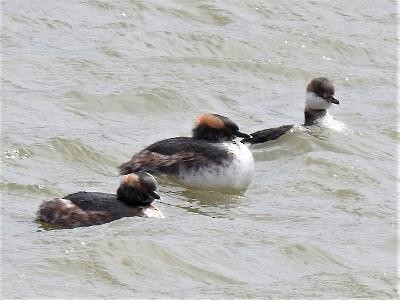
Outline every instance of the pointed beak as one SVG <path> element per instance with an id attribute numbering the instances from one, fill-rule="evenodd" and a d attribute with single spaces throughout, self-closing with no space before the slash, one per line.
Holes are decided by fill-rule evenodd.
<path id="1" fill-rule="evenodd" d="M 160 199 L 161 198 L 159 194 L 155 191 L 153 191 L 149 194 L 155 199 Z"/>
<path id="2" fill-rule="evenodd" d="M 245 138 L 250 138 L 251 136 L 245 133 L 239 132 L 241 131 L 236 131 L 234 134 L 235 136 Z"/>
<path id="3" fill-rule="evenodd" d="M 337 100 L 337 99 L 332 96 L 327 99 L 327 100 L 332 103 L 334 104 L 338 104 L 337 105 L 341 103 Z"/>

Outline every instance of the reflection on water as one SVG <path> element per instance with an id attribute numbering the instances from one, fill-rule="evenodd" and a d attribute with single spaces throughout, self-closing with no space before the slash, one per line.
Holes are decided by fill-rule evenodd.
<path id="1" fill-rule="evenodd" d="M 178 208 L 190 213 L 203 215 L 215 218 L 218 217 L 226 217 L 230 215 L 230 210 L 236 206 L 242 206 L 246 201 L 246 197 L 242 195 L 238 195 L 215 191 L 209 191 L 191 188 L 181 184 L 169 177 L 163 176 L 158 176 L 157 179 L 160 191 L 165 195 L 159 202 L 164 205 L 171 206 Z"/>

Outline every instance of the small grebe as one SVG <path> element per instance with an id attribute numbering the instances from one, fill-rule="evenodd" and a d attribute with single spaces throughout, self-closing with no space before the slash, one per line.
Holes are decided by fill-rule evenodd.
<path id="1" fill-rule="evenodd" d="M 306 97 L 304 115 L 305 117 L 304 126 L 319 124 L 327 114 L 327 110 L 332 104 L 339 104 L 339 101 L 334 96 L 334 87 L 330 80 L 320 77 L 312 80 L 308 85 L 306 91 Z M 278 138 L 293 128 L 296 125 L 284 125 L 279 127 L 266 129 L 252 133 L 250 137 L 243 139 L 241 142 L 255 144 L 262 143 L 273 140 Z"/>
<path id="2" fill-rule="evenodd" d="M 43 202 L 40 206 L 37 215 L 37 220 L 41 222 L 50 224 L 60 228 L 69 228 L 96 225 L 110 222 L 125 217 L 133 217 L 131 216 L 164 218 L 162 212 L 152 204 L 155 199 L 160 199 L 160 197 L 156 192 L 156 182 L 153 176 L 145 172 L 139 172 L 123 176 L 119 187 L 116 194 L 112 194 L 95 192 L 79 192 L 68 195 L 62 198 L 58 198 L 48 201 Z"/>
<path id="3" fill-rule="evenodd" d="M 151 145 L 133 156 L 131 160 L 123 164 L 119 167 L 121 175 L 141 170 L 152 173 L 160 173 L 170 175 L 187 185 L 204 189 L 224 191 L 238 191 L 245 190 L 251 182 L 254 172 L 254 160 L 251 151 L 239 141 L 233 141 L 237 137 L 248 137 L 250 136 L 239 131 L 238 125 L 228 118 L 217 114 L 203 114 L 197 118 L 192 137 L 178 137 L 162 140 Z"/>

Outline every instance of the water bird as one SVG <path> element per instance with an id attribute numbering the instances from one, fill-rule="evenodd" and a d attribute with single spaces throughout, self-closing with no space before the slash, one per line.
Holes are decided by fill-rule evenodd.
<path id="1" fill-rule="evenodd" d="M 192 133 L 192 137 L 175 137 L 159 141 L 147 147 L 136 154 L 129 161 L 122 164 L 119 168 L 121 175 L 133 172 L 144 171 L 155 174 L 164 174 L 172 176 L 185 185 L 202 189 L 231 192 L 243 191 L 250 185 L 254 172 L 254 158 L 248 147 L 235 139 L 239 137 L 248 138 L 248 134 L 240 132 L 238 125 L 228 118 L 220 115 L 207 113 L 197 117 Z"/>
<path id="2" fill-rule="evenodd" d="M 333 104 L 339 105 L 339 101 L 334 97 L 335 91 L 332 82 L 328 79 L 320 76 L 319 78 L 315 78 L 310 81 L 306 88 L 306 94 L 304 116 L 304 126 L 309 126 L 319 124 L 328 114 L 327 109 Z M 244 143 L 257 144 L 277 139 L 292 129 L 296 125 L 282 125 L 282 126 L 262 130 L 252 133 L 250 137 L 245 138 L 241 141 Z"/>
<path id="3" fill-rule="evenodd" d="M 37 221 L 52 225 L 59 228 L 70 228 L 97 225 L 107 223 L 125 217 L 146 217 L 165 218 L 160 210 L 152 204 L 155 199 L 161 199 L 157 192 L 157 185 L 153 176 L 145 172 L 138 172 L 125 175 L 122 178 L 116 194 L 103 193 L 97 192 L 88 192 L 82 191 L 68 195 L 62 198 L 45 201 L 41 204 L 37 213 Z"/>

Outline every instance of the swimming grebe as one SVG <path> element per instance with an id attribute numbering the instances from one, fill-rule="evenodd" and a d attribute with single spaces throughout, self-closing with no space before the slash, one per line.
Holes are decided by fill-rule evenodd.
<path id="1" fill-rule="evenodd" d="M 164 218 L 162 212 L 152 204 L 155 199 L 160 199 L 160 197 L 156 192 L 156 182 L 153 176 L 145 172 L 139 172 L 123 176 L 119 187 L 116 194 L 112 194 L 95 192 L 79 192 L 68 195 L 62 198 L 58 198 L 48 201 L 43 202 L 40 206 L 37 215 L 37 220 L 41 222 L 53 225 L 59 228 L 70 228 L 95 225 L 103 224 L 125 217 L 131 217 L 135 216 L 142 217 L 149 217 Z"/>
<path id="2" fill-rule="evenodd" d="M 233 141 L 237 137 L 248 137 L 250 136 L 239 131 L 238 125 L 228 118 L 217 114 L 202 114 L 197 118 L 192 137 L 178 137 L 162 140 L 151 145 L 133 156 L 131 160 L 123 164 L 119 168 L 121 174 L 127 174 L 132 172 L 141 171 L 171 175 L 186 185 L 206 189 L 225 191 L 238 191 L 245 190 L 250 183 L 254 173 L 254 160 L 251 151 L 239 141 Z"/>
<path id="3" fill-rule="evenodd" d="M 331 81 L 322 77 L 313 79 L 307 86 L 306 91 L 306 97 L 304 114 L 305 120 L 303 125 L 308 126 L 318 124 L 327 114 L 327 110 L 332 104 L 339 104 L 339 101 L 334 96 L 334 87 Z M 250 137 L 243 139 L 241 142 L 255 144 L 262 143 L 273 140 L 278 138 L 293 128 L 296 125 L 284 125 L 279 127 L 266 129 L 252 133 Z"/>

